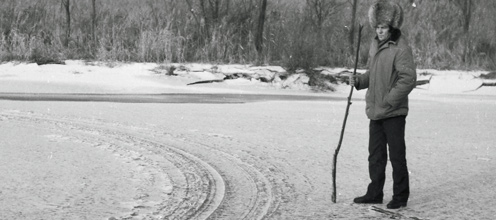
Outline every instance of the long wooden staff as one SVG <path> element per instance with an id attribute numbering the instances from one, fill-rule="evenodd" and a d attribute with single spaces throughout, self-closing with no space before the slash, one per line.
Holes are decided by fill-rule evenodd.
<path id="1" fill-rule="evenodd" d="M 332 198 L 332 202 L 336 204 L 336 168 L 337 158 L 343 139 L 346 124 L 349 112 L 350 105 L 352 104 L 351 100 L 354 88 L 354 85 L 351 85 L 351 89 L 348 97 L 348 101 L 345 114 L 341 132 L 339 142 L 334 154 L 333 158 L 332 177 L 333 187 Z M 360 23 L 359 27 L 358 38 L 358 45 L 356 51 L 356 55 L 353 77 L 356 73 L 358 63 L 360 46 L 361 36 L 361 34 L 363 26 Z"/>

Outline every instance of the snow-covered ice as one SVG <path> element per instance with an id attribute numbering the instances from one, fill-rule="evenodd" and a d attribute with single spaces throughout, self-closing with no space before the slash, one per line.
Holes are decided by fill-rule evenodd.
<path id="1" fill-rule="evenodd" d="M 39 102 L 0 100 L 0 219 L 204 219 L 211 215 L 217 219 L 380 219 L 391 217 L 372 211 L 369 206 L 352 204 L 353 197 L 364 194 L 368 182 L 367 163 L 368 120 L 365 115 L 364 91 L 355 91 L 337 169 L 337 204 L 331 202 L 331 177 L 332 155 L 338 141 L 350 86 L 338 85 L 336 92 L 316 93 L 308 89 L 285 89 L 265 83 L 240 79 L 208 84 L 185 85 L 205 78 L 184 71 L 176 76 L 168 76 L 152 71 L 158 64 L 117 63 L 112 65 L 69 60 L 66 65 L 43 65 L 16 63 L 0 63 L 0 93 L 89 93 L 112 94 L 213 93 L 293 94 L 338 97 L 328 101 L 282 101 L 249 102 L 242 104 L 183 104 L 43 101 Z M 496 97 L 496 87 L 483 87 L 474 91 L 482 82 L 476 77 L 486 72 L 419 70 L 432 73 L 431 83 L 420 86 L 410 94 L 410 111 L 406 127 L 407 155 L 411 185 L 411 195 L 407 209 L 398 212 L 421 219 L 493 219 L 496 215 L 496 191 L 492 189 L 496 178 L 496 149 L 494 145 Z M 189 70 L 210 71 L 214 65 L 202 64 L 184 64 Z M 385 202 L 392 196 L 390 165 L 385 188 Z M 253 67 L 235 64 L 231 70 L 255 71 Z M 327 69 L 329 73 L 342 71 L 346 69 Z M 223 71 L 231 66 L 218 66 Z M 271 67 L 276 72 L 281 67 Z"/>

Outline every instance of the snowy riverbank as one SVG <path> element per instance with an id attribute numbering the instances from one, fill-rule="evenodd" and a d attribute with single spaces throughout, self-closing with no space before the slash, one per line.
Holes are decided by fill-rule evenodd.
<path id="1" fill-rule="evenodd" d="M 282 79 L 278 75 L 288 76 L 283 68 L 275 66 L 269 67 L 253 67 L 246 65 L 177 64 L 171 64 L 167 67 L 175 66 L 174 75 L 168 75 L 167 69 L 162 66 L 151 63 L 134 63 L 130 64 L 120 63 L 115 64 L 93 63 L 88 63 L 81 61 L 66 61 L 66 65 L 45 65 L 39 66 L 34 63 L 8 63 L 0 64 L 0 92 L 31 93 L 300 93 L 315 94 L 308 85 L 308 77 L 297 77 Z M 487 87 L 478 88 L 484 81 L 478 77 L 488 71 L 454 71 L 418 70 L 419 79 L 431 79 L 430 83 L 419 86 L 413 94 L 427 95 L 432 94 L 487 95 L 496 95 L 496 89 Z M 336 75 L 349 69 L 339 68 L 321 68 L 322 74 Z M 192 85 L 188 84 L 204 80 L 215 80 L 223 79 L 227 75 L 236 76 L 219 82 Z M 345 84 L 334 84 L 338 94 L 348 90 Z M 428 75 L 419 75 L 426 72 Z M 270 82 L 266 79 L 271 78 Z"/>

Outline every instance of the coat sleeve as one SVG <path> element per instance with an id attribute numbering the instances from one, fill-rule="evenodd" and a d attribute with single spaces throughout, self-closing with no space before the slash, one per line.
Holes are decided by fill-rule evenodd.
<path id="1" fill-rule="evenodd" d="M 417 75 L 416 74 L 416 66 L 414 62 L 413 57 L 412 51 L 410 47 L 405 47 L 400 50 L 394 62 L 394 67 L 397 72 L 397 80 L 392 86 L 387 98 L 387 102 L 394 107 L 396 107 L 405 100 L 410 92 L 415 88 Z"/>
<path id="2" fill-rule="evenodd" d="M 375 43 L 375 41 L 372 42 L 370 46 L 368 56 L 367 65 L 366 65 L 368 70 L 363 74 L 357 76 L 355 88 L 358 90 L 366 89 L 370 86 L 369 85 L 370 67 L 372 59 L 375 54 L 375 47 L 376 49 L 377 45 L 373 43 Z"/>
<path id="3" fill-rule="evenodd" d="M 358 91 L 359 90 L 365 89 L 369 87 L 369 70 L 367 70 L 364 74 L 358 75 L 356 78 L 356 82 L 355 87 Z"/>

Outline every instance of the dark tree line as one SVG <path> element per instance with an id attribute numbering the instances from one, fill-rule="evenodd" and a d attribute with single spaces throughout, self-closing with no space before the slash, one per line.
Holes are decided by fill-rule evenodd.
<path id="1" fill-rule="evenodd" d="M 366 0 L 184 0 L 83 0 L 79 1 L 63 0 L 0 0 L 0 60 L 30 60 L 41 57 L 50 57 L 56 59 L 84 59 L 147 62 L 199 62 L 264 64 L 283 65 L 289 69 L 308 68 L 319 66 L 352 66 L 358 24 L 364 25 L 363 48 L 367 47 L 375 32 L 368 24 L 367 12 L 372 1 Z M 496 22 L 496 1 L 488 0 L 398 0 L 404 10 L 405 20 L 402 31 L 412 45 L 419 68 L 496 69 Z M 360 66 L 365 66 L 367 58 L 364 48 L 361 52 Z"/>

